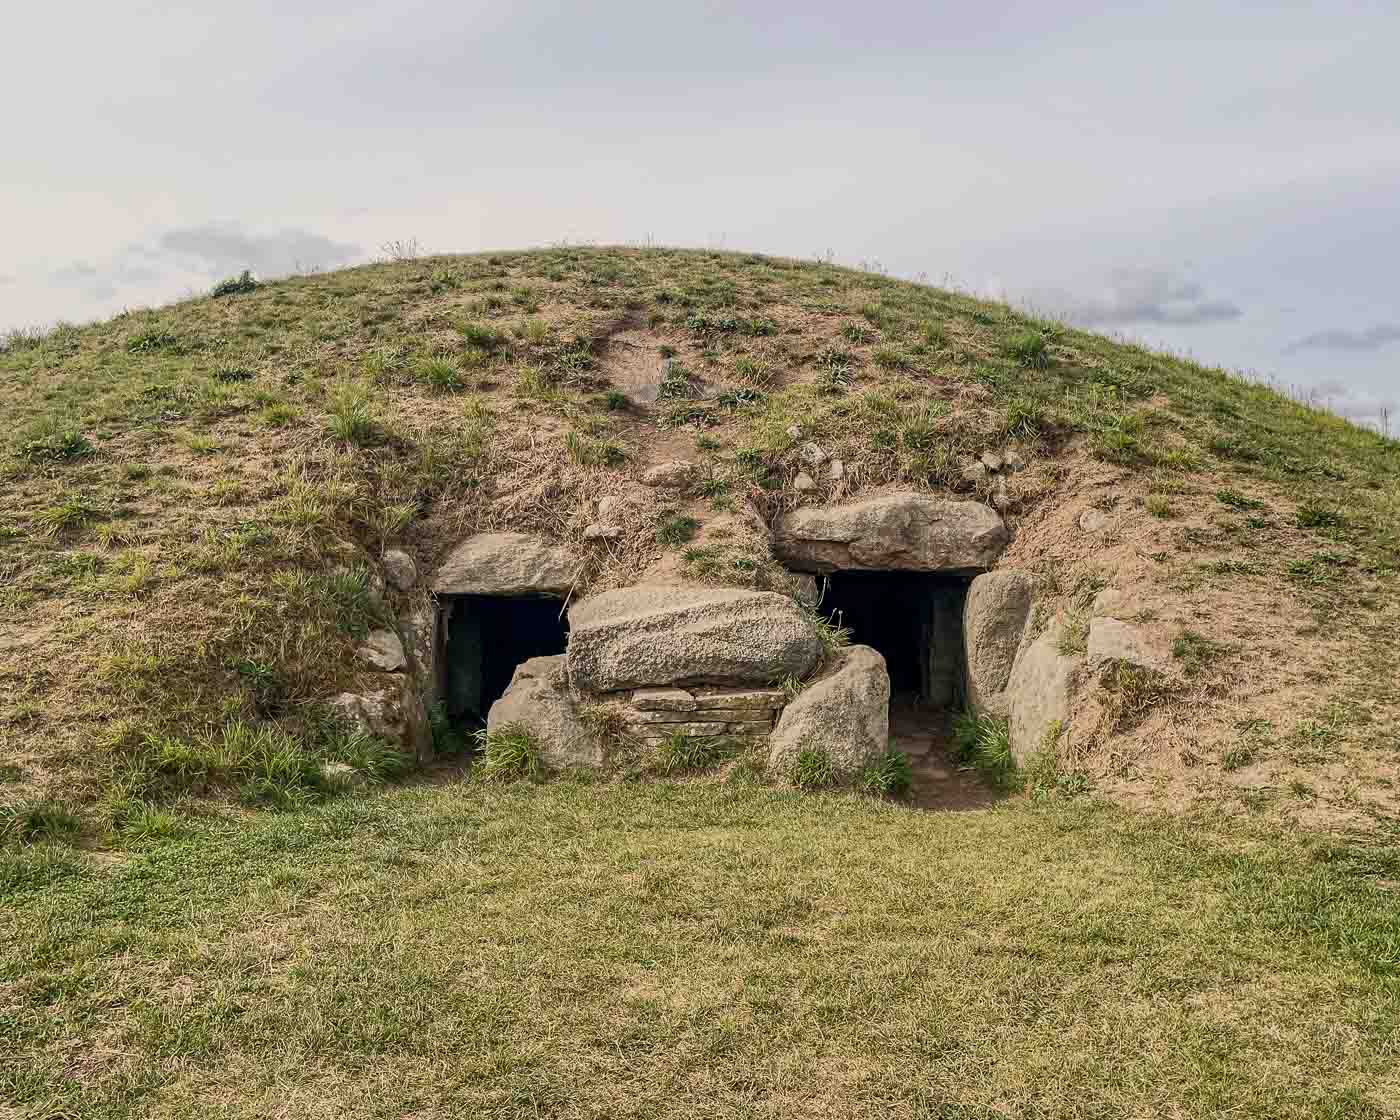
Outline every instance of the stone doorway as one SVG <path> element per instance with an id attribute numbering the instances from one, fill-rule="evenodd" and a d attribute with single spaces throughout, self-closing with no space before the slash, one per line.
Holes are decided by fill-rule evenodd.
<path id="1" fill-rule="evenodd" d="M 971 576 L 902 571 L 838 571 L 827 575 L 821 613 L 852 630 L 851 641 L 873 647 L 885 657 L 891 687 L 889 726 L 891 747 L 909 757 L 913 773 L 912 801 L 919 806 L 947 810 L 980 808 L 995 797 L 976 777 L 963 771 L 951 758 L 951 727 L 956 711 L 966 704 L 966 662 L 962 619 Z"/>
<path id="2" fill-rule="evenodd" d="M 821 612 L 852 631 L 852 642 L 873 647 L 885 657 L 891 685 L 892 706 L 948 710 L 963 702 L 965 667 L 962 630 L 962 619 L 969 578 L 935 573 L 896 571 L 837 571 L 826 577 Z"/>
<path id="3" fill-rule="evenodd" d="M 505 692 L 518 665 L 531 658 L 565 653 L 568 635 L 568 623 L 562 600 L 548 596 L 440 595 L 441 632 L 444 636 L 441 677 L 441 693 L 449 720 L 455 725 L 473 730 L 484 726 L 490 708 Z"/>

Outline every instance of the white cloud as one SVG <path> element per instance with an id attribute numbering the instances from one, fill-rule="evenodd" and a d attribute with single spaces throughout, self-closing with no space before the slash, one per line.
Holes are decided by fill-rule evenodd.
<path id="1" fill-rule="evenodd" d="M 1372 352 L 1400 341 L 1400 324 L 1385 323 L 1358 330 L 1335 328 L 1311 333 L 1286 347 L 1289 352 L 1312 350 L 1351 352 Z"/>

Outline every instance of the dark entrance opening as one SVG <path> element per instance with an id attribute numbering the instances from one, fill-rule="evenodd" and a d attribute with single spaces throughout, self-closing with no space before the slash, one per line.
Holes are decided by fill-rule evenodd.
<path id="1" fill-rule="evenodd" d="M 531 658 L 565 653 L 568 627 L 561 600 L 549 598 L 461 595 L 442 597 L 441 605 L 444 636 L 442 695 L 448 717 L 455 724 L 473 728 L 484 726 L 491 705 L 504 694 L 518 665 Z"/>
<path id="2" fill-rule="evenodd" d="M 829 575 L 820 611 L 852 631 L 852 642 L 871 646 L 885 656 L 891 682 L 892 702 L 946 710 L 961 703 L 964 689 L 965 659 L 962 634 L 963 609 L 969 578 L 927 573 L 844 571 Z"/>

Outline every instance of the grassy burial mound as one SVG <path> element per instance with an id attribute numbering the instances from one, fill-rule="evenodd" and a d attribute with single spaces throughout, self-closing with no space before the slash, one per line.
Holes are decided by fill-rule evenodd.
<path id="1" fill-rule="evenodd" d="M 1023 638 L 1069 686 L 1031 753 L 1038 781 L 1173 806 L 1208 800 L 1328 826 L 1357 827 L 1396 808 L 1397 599 L 1400 445 L 1220 372 L 1028 317 L 997 304 L 834 266 L 705 251 L 559 249 L 396 262 L 263 284 L 244 277 L 208 297 L 87 327 L 10 336 L 0 357 L 6 499 L 0 515 L 0 674 L 6 799 L 96 831 L 150 828 L 170 809 L 199 802 L 297 804 L 359 777 L 388 778 L 412 763 L 394 739 L 406 718 L 375 672 L 414 664 L 414 648 L 454 637 L 434 633 L 433 576 L 473 534 L 518 533 L 565 559 L 534 558 L 528 597 L 562 565 L 555 592 L 569 602 L 637 583 L 709 584 L 803 595 L 784 562 L 783 519 L 905 492 L 981 503 L 1004 518 L 1009 543 L 987 566 L 1020 572 L 1030 613 Z M 825 606 L 881 629 L 900 610 L 832 571 Z M 962 737 L 993 771 L 1009 764 L 994 712 Z M 429 689 L 416 737 L 434 722 L 440 754 L 462 735 Z M 563 649 L 540 610 L 515 658 Z M 354 723 L 356 697 L 388 695 L 388 709 Z M 370 634 L 393 647 L 366 652 Z"/>
<path id="2" fill-rule="evenodd" d="M 1397 969 L 1400 445 L 1231 376 L 952 293 L 822 264 L 709 252 L 574 248 L 388 263 L 264 284 L 241 276 L 205 298 L 80 329 L 11 335 L 0 352 L 0 900 L 0 1111 L 47 1116 L 782 1116 L 1396 1116 Z"/>

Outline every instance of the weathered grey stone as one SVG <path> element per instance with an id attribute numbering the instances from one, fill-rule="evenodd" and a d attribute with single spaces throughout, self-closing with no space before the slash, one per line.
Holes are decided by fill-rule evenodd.
<path id="1" fill-rule="evenodd" d="M 580 561 L 568 548 L 534 535 L 519 533 L 484 533 L 468 538 L 451 553 L 438 572 L 433 587 L 438 594 L 540 595 L 564 597 L 569 592 L 580 570 Z"/>
<path id="2" fill-rule="evenodd" d="M 1012 753 L 1018 763 L 1024 763 L 1043 747 L 1047 732 L 1056 724 L 1067 724 L 1078 659 L 1059 653 L 1060 629 L 1054 625 L 1020 653 L 1008 681 L 1007 692 L 1010 708 L 1010 742 Z"/>
<path id="3" fill-rule="evenodd" d="M 695 471 L 694 465 L 687 461 L 676 460 L 659 464 L 648 469 L 643 475 L 643 481 L 646 485 L 656 487 L 679 488 L 687 486 L 691 481 Z"/>
<path id="4" fill-rule="evenodd" d="M 799 458 L 805 464 L 812 467 L 818 467 L 828 459 L 827 453 L 817 443 L 810 441 L 802 446 L 799 452 Z"/>
<path id="5" fill-rule="evenodd" d="M 1091 617 L 1111 617 L 1116 618 L 1125 613 L 1133 613 L 1126 609 L 1130 599 L 1126 591 L 1115 588 L 1105 588 L 1096 595 L 1091 607 Z"/>
<path id="6" fill-rule="evenodd" d="M 614 540 L 620 538 L 623 534 L 623 530 L 620 526 L 594 523 L 587 526 L 582 533 L 583 540 Z"/>
<path id="7" fill-rule="evenodd" d="M 775 710 L 781 708 L 787 699 L 781 690 L 758 690 L 734 691 L 694 695 L 694 710 L 701 711 L 719 709 L 730 711 L 755 710 Z"/>
<path id="8" fill-rule="evenodd" d="M 438 700 L 438 679 L 436 659 L 439 615 L 433 603 L 425 600 L 416 604 L 401 616 L 400 625 L 406 649 L 424 695 L 425 703 L 430 705 Z"/>
<path id="9" fill-rule="evenodd" d="M 1156 648 L 1145 631 L 1137 626 L 1113 617 L 1093 617 L 1090 623 L 1088 639 L 1087 660 L 1091 669 L 1113 662 L 1126 662 L 1136 666 L 1162 671 L 1168 666 L 1164 649 Z"/>
<path id="10" fill-rule="evenodd" d="M 396 674 L 383 679 L 386 687 L 361 694 L 343 693 L 330 700 L 329 706 L 334 713 L 356 725 L 367 733 L 378 737 L 421 760 L 432 756 L 431 733 L 422 701 L 408 676 Z"/>
<path id="11" fill-rule="evenodd" d="M 416 584 L 418 576 L 416 563 L 408 553 L 398 549 L 389 549 L 384 554 L 382 560 L 385 578 L 388 584 L 400 591 L 409 591 Z"/>
<path id="12" fill-rule="evenodd" d="M 890 683 L 884 658 L 871 647 L 857 645 L 846 648 L 831 671 L 809 685 L 787 705 L 769 740 L 768 769 L 775 775 L 788 777 L 799 753 L 807 747 L 826 751 L 839 778 L 848 778 L 888 749 L 889 734 L 888 723 Z"/>
<path id="13" fill-rule="evenodd" d="M 1078 518 L 1078 524 L 1081 530 L 1088 533 L 1095 533 L 1101 531 L 1107 524 L 1107 515 L 1102 511 L 1092 507 L 1083 511 Z"/>
<path id="14" fill-rule="evenodd" d="M 733 589 L 642 585 L 602 593 L 570 609 L 569 674 L 575 687 L 592 692 L 700 682 L 741 685 L 766 683 L 783 675 L 805 676 L 821 659 L 822 645 L 808 618 L 790 598 L 775 593 Z"/>
<path id="15" fill-rule="evenodd" d="M 967 462 L 963 467 L 961 472 L 964 479 L 976 485 L 986 481 L 990 473 L 987 468 L 980 460 Z"/>
<path id="16" fill-rule="evenodd" d="M 772 541 L 775 554 L 787 565 L 808 571 L 863 570 L 967 571 L 991 568 L 1007 543 L 1008 535 L 1000 515 L 984 504 L 968 501 L 951 501 L 914 493 L 896 493 L 842 506 L 801 508 L 785 514 L 779 522 Z"/>
<path id="17" fill-rule="evenodd" d="M 487 719 L 488 734 L 511 724 L 522 725 L 533 733 L 539 745 L 542 762 L 553 770 L 574 767 L 601 767 L 605 760 L 601 744 L 580 720 L 567 685 L 565 655 L 529 659 L 518 666 L 504 695 L 491 706 Z"/>
<path id="18" fill-rule="evenodd" d="M 753 723 L 772 723 L 774 714 L 770 711 L 750 710 L 733 711 L 725 710 L 708 710 L 691 712 L 659 711 L 634 711 L 627 717 L 629 722 L 637 726 L 665 726 L 698 722 L 718 721 L 726 724 Z"/>
<path id="19" fill-rule="evenodd" d="M 632 707 L 639 711 L 660 711 L 683 712 L 693 711 L 696 705 L 694 695 L 687 690 L 675 688 L 658 688 L 656 689 L 639 689 L 633 692 L 630 699 Z"/>
<path id="20" fill-rule="evenodd" d="M 364 771 L 359 770 L 346 763 L 338 761 L 329 761 L 321 763 L 320 769 L 323 779 L 330 785 L 345 788 L 354 788 L 366 785 L 368 780 Z"/>
<path id="21" fill-rule="evenodd" d="M 967 664 L 968 699 L 976 710 L 1006 715 L 1004 692 L 1023 638 L 1031 610 L 1034 580 L 1028 573 L 1016 570 L 1000 570 L 979 575 L 970 583 L 964 608 L 964 642 Z"/>
<path id="22" fill-rule="evenodd" d="M 731 730 L 730 725 L 717 721 L 665 723 L 632 727 L 633 734 L 645 742 L 658 742 L 676 735 L 700 738 L 713 737 L 725 734 Z"/>
<path id="23" fill-rule="evenodd" d="M 402 642 L 397 634 L 388 630 L 378 629 L 370 632 L 365 641 L 356 651 L 357 658 L 376 669 L 386 672 L 399 672 L 407 667 L 407 660 Z"/>
<path id="24" fill-rule="evenodd" d="M 809 492 L 814 490 L 818 487 L 815 481 L 807 472 L 803 471 L 798 473 L 794 480 L 794 489 L 800 493 Z"/>
<path id="25" fill-rule="evenodd" d="M 993 472 L 999 471 L 1002 467 L 1004 462 L 1003 457 L 999 454 L 993 451 L 987 451 L 982 453 L 980 460 L 987 470 Z"/>
<path id="26" fill-rule="evenodd" d="M 827 473 L 828 477 L 831 481 L 842 481 L 845 477 L 845 469 L 844 462 L 839 459 L 833 459 L 829 464 Z"/>

